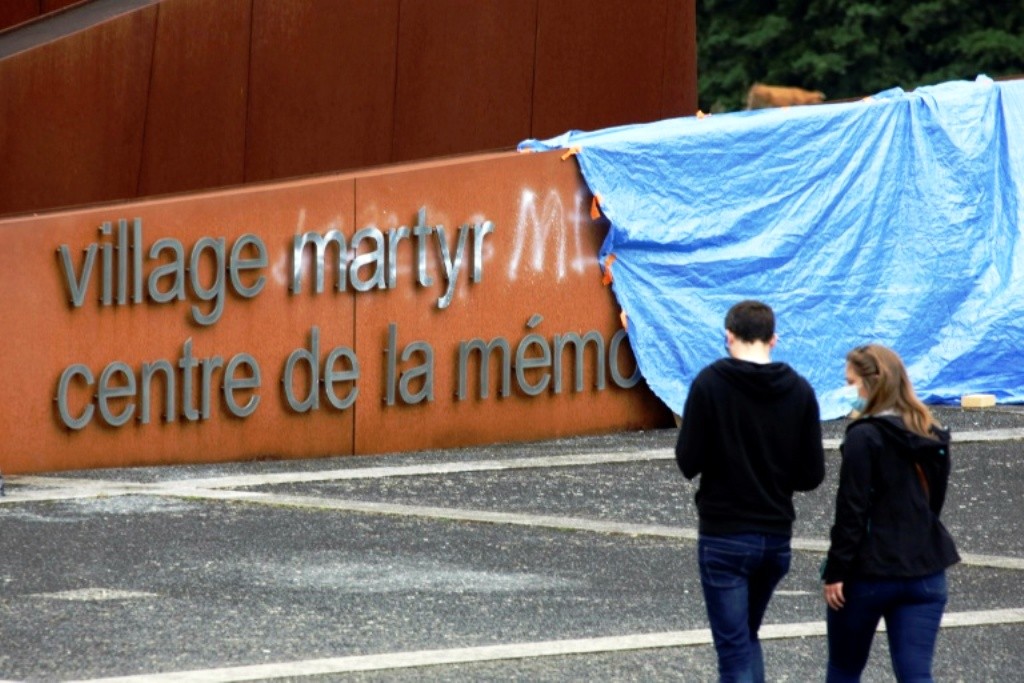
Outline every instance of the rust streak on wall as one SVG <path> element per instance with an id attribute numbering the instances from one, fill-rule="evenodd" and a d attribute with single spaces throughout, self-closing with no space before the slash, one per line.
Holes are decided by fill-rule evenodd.
<path id="1" fill-rule="evenodd" d="M 177 0 L 159 5 L 151 82 L 149 86 L 142 164 L 137 195 L 141 196 L 240 184 L 244 181 L 245 125 L 247 105 L 251 11 L 252 0 L 222 0 L 212 3 L 201 0 Z"/>

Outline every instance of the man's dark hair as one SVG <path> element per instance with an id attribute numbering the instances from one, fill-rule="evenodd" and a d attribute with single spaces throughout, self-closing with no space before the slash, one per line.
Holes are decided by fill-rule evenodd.
<path id="1" fill-rule="evenodd" d="M 752 300 L 744 300 L 732 306 L 725 317 L 725 328 L 742 341 L 750 343 L 755 341 L 770 342 L 775 333 L 775 320 L 772 308 L 763 302 Z"/>

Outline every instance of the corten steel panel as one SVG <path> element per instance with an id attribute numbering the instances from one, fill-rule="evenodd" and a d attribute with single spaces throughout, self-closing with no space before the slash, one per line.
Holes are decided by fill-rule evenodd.
<path id="1" fill-rule="evenodd" d="M 669 14 L 666 24 L 666 61 L 662 91 L 663 96 L 661 118 L 695 115 L 698 105 L 696 31 L 696 0 L 681 0 L 668 3 Z"/>
<path id="2" fill-rule="evenodd" d="M 666 43 L 667 23 L 674 13 L 669 8 L 678 0 L 637 0 L 627 3 L 616 0 L 539 0 L 539 11 L 532 137 L 545 138 L 573 129 L 589 130 L 618 125 L 662 119 L 664 73 L 667 65 Z"/>
<path id="3" fill-rule="evenodd" d="M 142 135 L 156 15 L 155 6 L 115 18 L 85 31 L 10 57 L 0 62 L 0 144 L 5 159 L 0 166 L 0 214 L 32 209 L 132 197 L 136 190 L 142 143 Z"/>
<path id="4" fill-rule="evenodd" d="M 203 0 L 177 0 L 159 4 L 151 84 L 149 92 L 141 173 L 138 189 L 139 196 L 239 184 L 244 181 L 245 127 L 252 0 L 224 0 L 214 3 Z"/>
<path id="5" fill-rule="evenodd" d="M 519 0 L 402 0 L 399 27 L 397 93 L 395 111 L 394 160 L 398 161 L 470 151 L 513 147 L 530 133 L 537 10 L 536 3 Z"/>
<path id="6" fill-rule="evenodd" d="M 254 0 L 247 137 L 246 181 L 252 181 L 374 165 L 391 160 L 398 15 L 398 0 L 310 0 L 302 3 Z"/>
<path id="7" fill-rule="evenodd" d="M 314 294 L 306 281 L 298 294 L 289 293 L 292 235 L 306 230 L 351 229 L 354 193 L 353 180 L 341 177 L 304 183 L 104 207 L 0 222 L 0 286 L 5 304 L 0 310 L 0 328 L 5 331 L 5 352 L 0 360 L 5 389 L 0 395 L 0 465 L 5 473 L 169 463 L 212 462 L 264 457 L 285 458 L 352 453 L 353 415 L 330 407 L 321 397 L 319 409 L 303 412 L 288 407 L 280 384 L 287 359 L 294 350 L 309 346 L 313 326 L 319 328 L 320 362 L 337 345 L 353 346 L 353 303 L 350 295 Z M 112 410 L 117 414 L 131 402 L 137 406 L 131 420 L 122 426 L 107 425 L 96 412 L 80 430 L 68 429 L 55 404 L 61 374 L 72 364 L 85 364 L 97 379 L 114 360 L 126 363 L 138 379 L 143 364 L 162 360 L 173 364 L 177 392 L 175 418 L 167 423 L 161 383 L 156 383 L 150 424 L 141 423 L 140 399 L 112 399 Z M 212 314 L 218 297 L 204 302 L 195 292 L 216 291 L 214 247 L 199 249 L 196 290 L 191 269 L 186 275 L 186 299 L 161 303 L 148 296 L 134 304 L 136 252 L 141 256 L 144 288 L 155 269 L 175 260 L 169 248 L 150 254 L 158 239 L 179 239 L 189 266 L 201 238 L 224 239 L 226 255 L 245 233 L 258 237 L 265 244 L 268 266 L 238 273 L 243 286 L 254 287 L 258 277 L 266 278 L 261 292 L 245 298 L 228 286 L 220 317 L 207 326 L 195 322 L 193 305 L 200 316 Z M 71 255 L 73 283 L 83 277 L 84 251 L 91 244 L 117 244 L 118 219 L 129 221 L 125 271 L 129 285 L 125 305 L 102 305 L 103 250 L 98 250 L 81 307 L 73 307 L 58 248 L 66 244 Z M 253 395 L 260 398 L 255 410 L 248 418 L 230 415 L 221 388 L 226 368 L 214 368 L 210 359 L 220 357 L 225 365 L 240 353 L 249 353 L 260 367 L 260 387 L 238 392 L 236 403 L 244 406 Z M 184 348 L 190 341 L 192 358 L 212 368 L 209 419 L 183 418 Z M 82 418 L 96 390 L 77 377 L 68 391 L 68 409 L 74 419 Z M 294 379 L 296 399 L 305 399 L 311 379 L 301 363 Z M 192 369 L 193 407 L 201 407 L 201 369 Z M 133 250 L 133 219 L 141 218 L 142 252 Z M 111 273 L 121 273 L 118 251 L 111 251 Z M 100 226 L 111 220 L 115 235 L 102 236 Z M 254 259 L 259 253 L 249 245 L 238 256 Z M 157 283 L 163 292 L 171 288 L 173 275 Z M 120 289 L 114 281 L 110 299 L 116 303 Z M 244 366 L 237 375 L 250 375 Z"/>
<path id="8" fill-rule="evenodd" d="M 460 344 L 478 337 L 487 344 L 500 337 L 507 341 L 514 358 L 522 339 L 535 333 L 553 345 L 553 337 L 596 331 L 607 344 L 621 328 L 613 295 L 603 283 L 597 257 L 604 231 L 590 220 L 590 196 L 572 160 L 562 162 L 556 153 L 508 156 L 358 178 L 356 226 L 373 225 L 390 234 L 421 222 L 436 229 L 424 236 L 425 274 L 434 280 L 428 287 L 419 285 L 419 238 L 397 242 L 397 278 L 394 287 L 356 295 L 356 344 L 364 387 L 356 411 L 356 451 L 362 453 L 560 437 L 671 424 L 668 412 L 642 383 L 631 390 L 618 388 L 606 374 L 604 390 L 596 389 L 598 356 L 593 345 L 585 352 L 583 388 L 576 391 L 573 352 L 564 353 L 561 393 L 554 393 L 554 369 L 525 368 L 522 380 L 529 386 L 540 387 L 548 375 L 548 385 L 536 395 L 528 395 L 513 368 L 509 396 L 501 396 L 501 358 L 494 356 L 486 399 L 480 395 L 479 363 L 470 361 L 463 399 L 457 400 Z M 437 226 L 444 226 L 450 258 L 457 254 L 460 230 L 467 235 L 461 271 L 457 275 L 450 306 L 438 307 L 448 291 Z M 629 376 L 636 367 L 626 340 L 621 341 L 619 373 Z M 482 237 L 479 264 L 476 258 L 477 231 L 459 226 L 481 225 L 491 220 L 494 231 Z M 544 354 L 539 343 L 523 352 L 527 362 Z M 387 387 L 398 387 L 390 404 Z M 476 283 L 471 277 L 477 265 L 481 276 Z M 394 325 L 394 344 L 389 341 L 389 325 Z M 432 397 L 424 378 L 432 377 Z"/>
<path id="9" fill-rule="evenodd" d="M 30 20 L 38 16 L 40 12 L 39 0 L 6 0 L 0 4 L 0 31 L 5 29 Z"/>

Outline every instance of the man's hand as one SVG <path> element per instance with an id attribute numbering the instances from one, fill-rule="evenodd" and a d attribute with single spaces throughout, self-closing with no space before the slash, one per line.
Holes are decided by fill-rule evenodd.
<path id="1" fill-rule="evenodd" d="M 843 607 L 845 603 L 843 591 L 843 582 L 838 582 L 831 584 L 825 584 L 824 589 L 824 599 L 830 608 L 837 611 Z"/>

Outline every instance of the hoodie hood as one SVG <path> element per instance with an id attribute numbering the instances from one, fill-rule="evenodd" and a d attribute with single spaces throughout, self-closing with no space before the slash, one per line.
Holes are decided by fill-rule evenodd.
<path id="1" fill-rule="evenodd" d="M 901 417 L 894 415 L 885 415 L 881 416 L 867 416 L 851 422 L 846 428 L 847 432 L 860 424 L 871 424 L 875 426 L 883 437 L 895 446 L 894 451 L 915 462 L 923 463 L 936 457 L 945 457 L 948 452 L 948 447 L 951 438 L 949 431 L 938 427 L 933 427 L 932 438 L 925 437 L 908 429 Z"/>
<path id="2" fill-rule="evenodd" d="M 718 360 L 711 365 L 711 369 L 736 388 L 749 395 L 758 396 L 775 396 L 789 392 L 798 384 L 799 376 L 788 364 L 777 362 L 763 364 L 727 357 Z"/>

